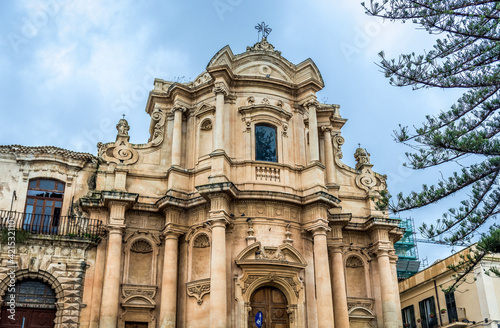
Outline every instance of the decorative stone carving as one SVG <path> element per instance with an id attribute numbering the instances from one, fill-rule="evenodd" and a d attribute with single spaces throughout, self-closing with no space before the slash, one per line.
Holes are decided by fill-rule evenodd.
<path id="1" fill-rule="evenodd" d="M 285 261 L 285 257 L 283 253 L 282 252 L 280 247 L 274 248 L 276 247 L 267 247 L 266 246 L 267 250 L 261 245 L 259 251 L 256 252 L 256 259 L 265 259 L 276 260 Z"/>
<path id="2" fill-rule="evenodd" d="M 186 283 L 187 291 L 188 296 L 192 297 L 196 297 L 198 305 L 201 305 L 203 302 L 203 296 L 209 293 L 210 293 L 210 278 L 206 278 L 208 279 L 204 279 Z"/>
<path id="3" fill-rule="evenodd" d="M 121 289 L 123 298 L 122 305 L 125 309 L 135 309 L 139 308 L 146 309 L 152 309 L 156 307 L 154 299 L 157 290 L 157 286 L 149 285 L 139 285 L 123 284 Z"/>
<path id="4" fill-rule="evenodd" d="M 201 125 L 200 129 L 203 131 L 207 131 L 212 129 L 212 121 L 209 119 L 206 120 L 205 119 Z"/>
<path id="5" fill-rule="evenodd" d="M 149 253 L 153 251 L 152 247 L 150 243 L 143 239 L 141 239 L 134 242 L 131 247 L 131 251 L 138 253 Z"/>
<path id="6" fill-rule="evenodd" d="M 291 305 L 287 307 L 287 314 L 289 315 L 290 323 L 293 323 L 294 321 L 294 320 L 296 309 L 297 306 L 295 305 Z"/>
<path id="7" fill-rule="evenodd" d="M 98 143 L 98 155 L 105 161 L 119 164 L 123 164 L 127 165 L 134 164 L 138 159 L 138 152 L 133 148 L 129 142 L 129 138 L 128 134 L 129 126 L 125 119 L 121 119 L 117 126 L 118 134 L 115 143 L 110 143 L 106 144 Z"/>
<path id="8" fill-rule="evenodd" d="M 336 165 L 340 167 L 341 168 L 347 169 L 347 166 L 340 160 L 343 158 L 343 154 L 341 148 L 344 143 L 345 143 L 345 139 L 341 136 L 336 134 L 333 138 L 333 142 L 335 155 L 334 158 Z"/>
<path id="9" fill-rule="evenodd" d="M 355 167 L 358 171 L 364 164 L 370 164 L 370 154 L 364 149 L 360 147 L 358 148 L 357 148 L 355 152 L 354 157 L 357 163 Z"/>
<path id="10" fill-rule="evenodd" d="M 309 100 L 302 105 L 306 108 L 309 108 L 311 106 L 317 107 L 319 106 L 319 102 L 315 99 L 310 99 L 312 100 Z"/>
<path id="11" fill-rule="evenodd" d="M 244 123 L 245 121 L 246 128 L 246 132 L 249 133 L 251 132 L 251 119 L 249 118 L 243 118 Z"/>
<path id="12" fill-rule="evenodd" d="M 346 261 L 346 267 L 353 268 L 357 268 L 362 267 L 364 266 L 362 261 L 359 257 L 355 256 L 350 256 Z"/>
<path id="13" fill-rule="evenodd" d="M 118 136 L 128 136 L 128 132 L 130 128 L 127 121 L 123 118 L 122 120 L 121 118 L 116 126 L 118 132 Z"/>
<path id="14" fill-rule="evenodd" d="M 282 100 L 278 100 L 277 102 L 277 106 L 281 108 L 283 107 L 283 101 Z"/>
<path id="15" fill-rule="evenodd" d="M 285 279 L 288 283 L 293 289 L 297 297 L 299 295 L 300 287 L 299 288 L 295 282 L 295 280 L 291 277 L 286 277 Z"/>
<path id="16" fill-rule="evenodd" d="M 283 137 L 288 137 L 287 131 L 288 129 L 288 125 L 287 123 L 283 123 L 283 131 L 282 133 Z"/>
<path id="17" fill-rule="evenodd" d="M 285 236 L 285 240 L 282 242 L 292 245 L 293 243 L 293 239 L 291 238 L 292 234 L 290 231 L 291 224 L 287 224 L 286 229 Z"/>
<path id="18" fill-rule="evenodd" d="M 370 298 L 355 298 L 349 297 L 347 302 L 348 308 L 349 312 L 350 311 L 355 308 L 361 308 L 369 310 L 371 312 L 373 308 L 373 306 L 374 300 Z"/>
<path id="19" fill-rule="evenodd" d="M 151 136 L 149 140 L 152 146 L 157 146 L 161 144 L 163 142 L 164 138 L 164 134 L 165 114 L 160 108 L 155 108 L 151 116 L 153 122 L 155 122 Z"/>
<path id="20" fill-rule="evenodd" d="M 263 38 L 262 40 L 258 42 L 253 46 L 248 46 L 247 48 L 247 52 L 254 51 L 267 51 L 272 52 L 279 56 L 281 56 L 281 51 L 279 51 L 275 50 L 274 46 L 268 42 L 266 38 Z"/>
<path id="21" fill-rule="evenodd" d="M 262 101 L 263 104 L 269 104 L 269 99 L 267 98 L 263 98 Z"/>
<path id="22" fill-rule="evenodd" d="M 244 282 L 242 290 L 243 295 L 244 294 L 248 288 L 253 282 L 262 277 L 259 275 L 250 275 Z"/>
<path id="23" fill-rule="evenodd" d="M 377 180 L 373 172 L 370 168 L 366 168 L 366 170 L 361 174 L 356 177 L 355 181 L 357 186 L 364 190 L 369 191 L 374 187 L 376 186 L 377 182 Z"/>
<path id="24" fill-rule="evenodd" d="M 181 102 L 176 101 L 174 104 L 174 105 L 171 110 L 171 113 L 175 113 L 175 111 L 180 111 L 181 113 L 185 113 L 187 111 L 187 107 L 180 103 Z"/>
<path id="25" fill-rule="evenodd" d="M 256 241 L 256 237 L 254 235 L 253 223 L 252 220 L 248 220 L 247 223 L 248 227 L 247 231 L 247 235 L 246 239 L 247 241 L 247 245 L 249 245 L 255 242 Z"/>
<path id="26" fill-rule="evenodd" d="M 215 94 L 222 93 L 226 96 L 229 94 L 229 91 L 227 86 L 222 82 L 216 82 L 214 85 L 213 91 Z"/>
<path id="27" fill-rule="evenodd" d="M 209 237 L 205 234 L 201 234 L 197 236 L 193 243 L 193 247 L 196 248 L 203 248 L 210 247 L 210 242 Z"/>
<path id="28" fill-rule="evenodd" d="M 253 105 L 255 102 L 255 98 L 253 96 L 249 96 L 247 99 L 248 106 L 249 105 Z"/>

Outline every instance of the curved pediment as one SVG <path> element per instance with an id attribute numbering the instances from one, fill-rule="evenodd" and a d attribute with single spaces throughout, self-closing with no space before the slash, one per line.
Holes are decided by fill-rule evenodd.
<path id="1" fill-rule="evenodd" d="M 134 295 L 129 297 L 128 297 L 123 301 L 122 306 L 126 308 L 154 308 L 156 305 L 154 301 L 149 298 L 145 296 L 139 295 Z"/>
<path id="2" fill-rule="evenodd" d="M 305 267 L 307 264 L 303 256 L 290 244 L 283 244 L 279 246 L 263 246 L 259 241 L 248 246 L 240 252 L 236 259 L 236 263 L 239 265 L 246 264 L 277 264 L 301 267 Z"/>
<path id="3" fill-rule="evenodd" d="M 234 75 L 241 77 L 264 78 L 280 80 L 292 84 L 300 86 L 310 83 L 312 83 L 318 86 L 318 90 L 324 87 L 324 83 L 318 68 L 311 59 L 307 59 L 296 66 L 280 55 L 282 53 L 273 49 L 275 48 L 264 39 L 256 44 L 252 47 L 248 47 L 245 53 L 234 55 L 231 49 L 228 45 L 222 48 L 210 61 L 206 68 L 208 72 L 217 67 L 224 67 Z"/>

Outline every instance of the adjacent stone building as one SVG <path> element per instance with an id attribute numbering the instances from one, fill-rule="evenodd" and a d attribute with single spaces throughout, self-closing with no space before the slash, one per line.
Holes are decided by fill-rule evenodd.
<path id="1" fill-rule="evenodd" d="M 15 245 L 1 244 L 0 292 L 3 302 L 1 323 L 7 327 L 21 327 L 7 317 L 11 298 L 18 302 L 16 314 L 25 315 L 26 327 L 56 327 L 147 328 L 158 327 L 256 327 L 255 320 L 261 312 L 265 327 L 385 327 L 402 327 L 393 243 L 401 237 L 397 220 L 390 219 L 382 206 L 387 177 L 374 172 L 367 152 L 359 147 L 355 154 L 356 168 L 343 164 L 341 129 L 347 120 L 341 117 L 339 106 L 319 103 L 315 94 L 325 86 L 320 73 L 311 58 L 295 65 L 288 61 L 264 38 L 245 52 L 235 56 L 229 46 L 222 48 L 209 62 L 205 70 L 191 83 L 177 83 L 156 79 L 146 105 L 146 113 L 151 116 L 150 137 L 145 144 L 130 144 L 128 131 L 134 124 L 123 119 L 118 122 L 116 141 L 98 145 L 98 156 L 47 147 L 0 146 L 0 203 L 2 226 L 7 235 L 9 227 L 19 234 Z M 38 291 L 37 297 L 21 298 L 31 291 Z M 16 292 L 7 291 L 12 280 L 16 286 Z"/>

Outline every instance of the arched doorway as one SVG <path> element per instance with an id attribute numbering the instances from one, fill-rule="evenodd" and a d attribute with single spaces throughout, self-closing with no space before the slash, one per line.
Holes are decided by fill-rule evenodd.
<path id="1" fill-rule="evenodd" d="M 255 321 L 255 317 L 259 311 L 263 313 L 263 321 L 262 328 L 289 328 L 289 322 L 287 310 L 288 303 L 285 295 L 278 288 L 270 286 L 266 286 L 257 289 L 251 296 L 250 303 L 251 310 L 249 314 L 248 327 L 250 328 L 257 327 Z"/>
<path id="2" fill-rule="evenodd" d="M 4 303 L 1 309 L 0 327 L 11 328 L 23 327 L 26 328 L 50 328 L 54 327 L 54 321 L 56 313 L 56 295 L 49 285 L 39 280 L 27 279 L 16 283 L 14 292 L 7 291 L 3 299 Z M 12 320 L 8 300 L 15 299 L 15 320 Z"/>

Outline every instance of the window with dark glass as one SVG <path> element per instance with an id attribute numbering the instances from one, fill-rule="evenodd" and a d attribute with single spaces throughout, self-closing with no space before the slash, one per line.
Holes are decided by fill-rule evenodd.
<path id="1" fill-rule="evenodd" d="M 449 322 L 458 321 L 458 317 L 455 299 L 453 291 L 448 293 L 445 293 L 445 298 L 447 311 Z"/>
<path id="2" fill-rule="evenodd" d="M 24 229 L 35 233 L 57 233 L 61 212 L 64 190 L 64 183 L 55 180 L 45 179 L 30 180 L 27 196 L 26 211 L 26 214 L 24 221 Z"/>
<path id="3" fill-rule="evenodd" d="M 437 313 L 435 305 L 434 297 L 431 297 L 419 302 L 419 308 L 420 312 L 421 324 L 422 328 L 433 328 L 437 326 L 438 324 L 438 320 Z"/>
<path id="4" fill-rule="evenodd" d="M 255 159 L 259 161 L 277 162 L 277 149 L 276 128 L 269 125 L 260 124 L 255 126 L 256 154 Z"/>
<path id="5" fill-rule="evenodd" d="M 410 306 L 404 308 L 402 311 L 403 327 L 416 328 L 415 314 L 413 305 L 410 305 Z"/>
<path id="6" fill-rule="evenodd" d="M 48 308 L 55 309 L 56 297 L 55 293 L 50 286 L 45 283 L 41 281 L 29 279 L 16 283 L 14 293 L 7 292 L 4 299 L 11 299 L 11 294 L 13 294 L 16 301 L 16 307 L 31 308 Z"/>

